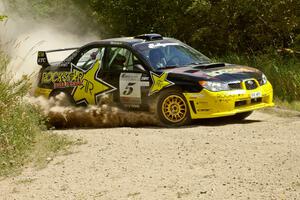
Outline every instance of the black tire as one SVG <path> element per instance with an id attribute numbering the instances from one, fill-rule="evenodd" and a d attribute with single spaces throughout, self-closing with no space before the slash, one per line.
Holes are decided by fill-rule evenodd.
<path id="1" fill-rule="evenodd" d="M 253 111 L 249 111 L 247 112 L 239 113 L 233 116 L 232 116 L 234 120 L 243 120 L 249 116 L 253 113 Z"/>
<path id="2" fill-rule="evenodd" d="M 157 98 L 156 105 L 156 111 L 155 113 L 162 126 L 173 127 L 177 127 L 189 124 L 191 121 L 189 107 L 187 102 L 185 98 L 182 94 L 182 90 L 170 89 L 168 90 L 162 91 Z"/>

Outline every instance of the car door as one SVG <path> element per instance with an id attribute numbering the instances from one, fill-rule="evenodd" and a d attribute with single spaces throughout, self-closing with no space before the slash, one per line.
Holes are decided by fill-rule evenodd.
<path id="1" fill-rule="evenodd" d="M 108 82 L 106 82 L 98 76 L 99 72 L 103 69 L 103 60 L 105 48 L 100 46 L 99 47 L 95 47 L 91 47 L 84 50 L 76 60 L 76 61 L 72 62 L 71 67 L 71 71 L 73 72 L 72 76 L 80 80 L 80 84 L 73 88 L 72 95 L 74 102 L 78 105 L 84 104 L 85 105 L 94 105 L 99 103 L 102 95 L 106 94 L 111 93 L 117 89 Z"/>
<path id="2" fill-rule="evenodd" d="M 149 72 L 145 70 L 143 66 L 141 61 L 128 49 L 123 47 L 112 47 L 107 47 L 106 52 L 105 66 L 103 72 L 103 79 L 108 82 L 112 83 L 112 85 L 119 89 L 113 92 L 115 93 L 113 98 L 115 102 L 119 102 L 122 106 L 126 107 L 135 108 L 141 108 L 146 102 L 148 92 L 149 88 Z"/>

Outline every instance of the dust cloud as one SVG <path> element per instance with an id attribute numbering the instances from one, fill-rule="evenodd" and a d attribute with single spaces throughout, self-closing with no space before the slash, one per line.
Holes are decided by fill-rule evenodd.
<path id="1" fill-rule="evenodd" d="M 9 18 L 0 24 L 0 48 L 9 56 L 10 60 L 8 67 L 8 73 L 12 74 L 14 80 L 18 80 L 24 75 L 31 75 L 37 73 L 40 68 L 36 63 L 37 57 L 37 51 L 42 50 L 47 50 L 74 47 L 78 47 L 89 42 L 100 39 L 94 34 L 89 32 L 83 35 L 78 34 L 73 32 L 74 28 L 70 29 L 72 22 L 77 18 L 67 19 L 64 21 L 58 22 L 54 24 L 52 21 L 46 19 L 40 20 L 36 20 L 29 14 L 25 16 L 15 12 L 11 11 L 5 3 L 0 2 L 0 14 L 5 14 Z M 48 54 L 50 63 L 51 62 L 61 61 L 73 52 L 62 52 L 60 53 Z"/>
<path id="2" fill-rule="evenodd" d="M 76 28 L 70 26 L 75 24 L 71 22 L 77 19 L 71 16 L 63 22 L 55 22 L 45 19 L 41 21 L 35 20 L 29 13 L 25 16 L 12 11 L 2 2 L 0 2 L 0 13 L 9 16 L 5 22 L 0 23 L 0 48 L 10 57 L 10 62 L 8 66 L 8 73 L 12 75 L 14 81 L 18 80 L 24 75 L 29 75 L 34 81 L 36 75 L 40 68 L 36 63 L 37 55 L 37 51 L 42 50 L 47 50 L 82 46 L 88 42 L 94 41 L 100 38 L 89 32 L 83 35 L 75 32 Z M 155 124 L 155 120 L 153 116 L 147 113 L 138 112 L 130 112 L 124 111 L 116 107 L 104 103 L 98 106 L 82 107 L 76 107 L 65 104 L 65 98 L 62 94 L 48 100 L 41 97 L 26 97 L 26 101 L 38 107 L 48 120 L 48 126 L 58 128 L 92 127 L 96 128 L 103 127 L 130 126 L 142 126 Z M 61 61 L 72 52 L 61 52 L 57 54 L 55 53 L 48 54 L 48 58 L 50 62 Z"/>
<path id="3" fill-rule="evenodd" d="M 47 118 L 47 124 L 48 128 L 52 128 L 52 127 L 61 129 L 70 128 L 97 128 L 120 127 L 137 127 L 154 125 L 158 124 L 156 119 L 153 114 L 145 112 L 135 112 L 125 111 L 117 107 L 110 105 L 107 96 L 101 97 L 102 101 L 99 105 L 95 106 L 83 107 L 79 107 L 71 106 L 66 97 L 64 93 L 62 93 L 48 100 L 42 97 L 27 97 L 25 100 L 35 106 L 41 110 L 43 115 Z"/>

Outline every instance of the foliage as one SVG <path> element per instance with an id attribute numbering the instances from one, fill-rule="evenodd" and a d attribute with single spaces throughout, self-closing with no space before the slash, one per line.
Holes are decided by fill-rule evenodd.
<path id="1" fill-rule="evenodd" d="M 28 103 L 23 100 L 24 96 L 28 93 L 28 89 L 30 88 L 29 79 L 25 77 L 21 80 L 15 82 L 11 81 L 11 77 L 7 73 L 8 58 L 0 52 L 0 126 L 0 176 L 8 174 L 22 166 L 28 158 L 31 152 L 39 152 L 34 154 L 36 160 L 43 158 L 48 155 L 55 153 L 59 150 L 63 149 L 70 144 L 65 136 L 56 135 L 43 132 L 41 131 L 45 129 L 44 120 L 44 116 L 40 115 L 41 111 L 33 105 Z M 41 145 L 43 148 L 43 152 L 42 150 Z"/>
<path id="2" fill-rule="evenodd" d="M 250 66 L 254 66 L 264 72 L 273 86 L 275 96 L 282 100 L 286 100 L 290 102 L 296 100 L 300 100 L 300 64 L 299 59 L 291 55 L 281 56 L 283 55 L 274 54 L 268 53 L 270 54 L 254 55 L 241 55 L 243 56 L 232 54 L 228 55 L 215 59 L 222 61 L 230 63 L 237 63 L 246 65 Z"/>
<path id="3" fill-rule="evenodd" d="M 206 54 L 221 55 L 227 54 L 231 52 L 240 53 L 246 52 L 255 53 L 264 51 L 273 48 L 294 48 L 299 47 L 300 33 L 299 22 L 300 24 L 300 5 L 299 0 L 197 0 L 156 0 L 152 1 L 144 0 L 66 0 L 62 1 L 44 0 L 4 0 L 10 9 L 23 16 L 30 16 L 37 20 L 67 21 L 73 19 L 68 24 L 68 28 L 73 27 L 75 32 L 86 33 L 90 31 L 97 31 L 101 36 L 106 37 L 135 35 L 144 33 L 155 32 L 168 36 L 174 37 L 186 42 Z"/>
<path id="4" fill-rule="evenodd" d="M 40 129 L 40 118 L 38 112 L 36 112 L 32 106 L 24 104 L 21 99 L 27 92 L 28 85 L 26 80 L 22 81 L 18 81 L 14 83 L 9 83 L 9 78 L 5 73 L 8 60 L 4 55 L 0 55 L 0 103 L 1 106 L 0 115 L 0 168 L 6 167 L 11 165 L 15 165 L 15 158 L 21 156 L 25 149 L 32 143 L 35 136 Z"/>
<path id="5" fill-rule="evenodd" d="M 150 32 L 157 32 L 167 36 L 171 36 L 177 38 L 186 42 L 206 53 L 220 54 L 221 55 L 230 52 L 255 52 L 264 50 L 270 47 L 275 48 L 288 47 L 292 46 L 296 38 L 299 37 L 300 31 L 299 25 L 300 21 L 300 4 L 298 0 L 283 0 L 279 1 L 275 0 L 206 0 L 177 0 L 173 1 L 159 0 L 152 1 L 140 0 L 89 0 L 89 3 L 93 19 L 100 25 L 104 27 L 105 32 L 101 33 L 108 36 L 133 35 Z"/>

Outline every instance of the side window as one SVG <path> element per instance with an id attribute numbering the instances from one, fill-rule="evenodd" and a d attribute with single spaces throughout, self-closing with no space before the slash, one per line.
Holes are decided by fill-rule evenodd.
<path id="1" fill-rule="evenodd" d="M 104 47 L 100 47 L 102 48 L 95 48 L 91 49 L 84 53 L 82 55 L 78 61 L 76 65 L 77 67 L 82 69 L 85 70 L 89 69 L 97 60 L 101 61 L 104 53 Z"/>
<path id="2" fill-rule="evenodd" d="M 133 71 L 134 69 L 134 65 L 137 64 L 141 64 L 141 63 L 137 57 L 133 55 L 133 53 L 127 49 L 126 48 L 116 47 L 112 47 L 108 48 L 108 69 L 111 71 Z"/>

